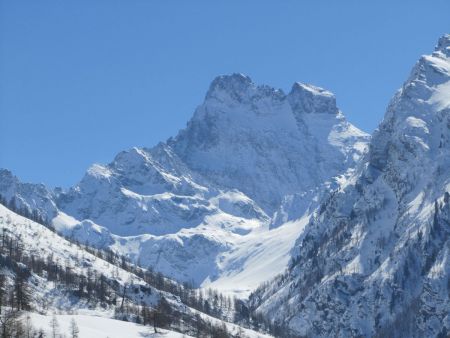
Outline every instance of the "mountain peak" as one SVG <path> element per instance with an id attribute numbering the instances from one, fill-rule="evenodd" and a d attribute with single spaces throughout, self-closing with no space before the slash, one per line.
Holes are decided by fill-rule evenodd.
<path id="1" fill-rule="evenodd" d="M 334 94 L 322 88 L 307 84 L 295 82 L 288 96 L 288 100 L 294 112 L 303 113 L 321 113 L 336 114 L 338 113 L 338 109 L 336 105 L 336 99 Z"/>
<path id="2" fill-rule="evenodd" d="M 282 90 L 265 85 L 257 85 L 252 81 L 250 77 L 240 73 L 234 73 L 230 75 L 222 75 L 215 78 L 210 86 L 206 96 L 206 101 L 215 100 L 220 102 L 231 103 L 236 102 L 234 103 L 255 102 L 267 98 L 276 101 L 281 101 L 286 97 Z"/>
<path id="3" fill-rule="evenodd" d="M 233 74 L 228 74 L 220 75 L 215 78 L 212 83 L 212 85 L 222 83 L 222 84 L 241 83 L 247 83 L 249 84 L 254 83 L 253 82 L 249 76 L 242 73 L 231 73 Z"/>
<path id="4" fill-rule="evenodd" d="M 443 53 L 448 56 L 450 56 L 450 34 L 444 34 L 438 41 L 438 43 L 435 49 L 435 51 L 439 51 Z"/>
<path id="5" fill-rule="evenodd" d="M 0 168 L 0 177 L 5 178 L 5 177 L 10 178 L 14 177 L 13 176 L 12 172 L 9 170 L 4 168 Z"/>
<path id="6" fill-rule="evenodd" d="M 216 77 L 212 82 L 207 93 L 206 97 L 209 98 L 217 96 L 217 93 L 223 91 L 228 93 L 232 95 L 239 95 L 243 93 L 248 91 L 250 87 L 255 87 L 255 86 L 250 77 L 240 73 L 234 73 L 230 75 L 221 75 Z"/>

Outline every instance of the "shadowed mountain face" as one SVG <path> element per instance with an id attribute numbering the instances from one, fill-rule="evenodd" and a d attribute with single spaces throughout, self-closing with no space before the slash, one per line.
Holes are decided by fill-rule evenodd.
<path id="1" fill-rule="evenodd" d="M 372 137 L 367 155 L 363 158 L 354 175 L 331 196 L 323 201 L 321 206 L 297 241 L 287 274 L 252 295 L 252 306 L 276 321 L 284 323 L 297 335 L 331 337 L 363 336 L 420 337 L 446 336 L 450 331 L 450 174 L 450 59 L 450 34 L 440 39 L 434 53 L 420 58 L 408 79 L 391 101 L 383 121 Z"/>
<path id="2" fill-rule="evenodd" d="M 181 159 L 191 168 L 218 186 L 229 189 L 238 189 L 258 203 L 269 215 L 279 206 L 283 196 L 313 189 L 332 177 L 345 171 L 361 153 L 368 136 L 350 125 L 337 109 L 334 95 L 320 88 L 296 83 L 288 95 L 267 86 L 256 86 L 248 77 L 238 74 L 222 76 L 214 80 L 207 94 L 205 101 L 197 110 L 185 129 L 168 142 Z"/>
<path id="3" fill-rule="evenodd" d="M 2 188 L 1 194 L 7 191 L 7 199 L 16 194 L 24 206 L 39 210 L 50 218 L 59 232 L 101 247 L 107 246 L 177 279 L 227 289 L 242 288 L 246 293 L 263 281 L 283 271 L 289 258 L 293 242 L 301 232 L 305 223 L 323 193 L 343 182 L 366 149 L 369 136 L 348 123 L 337 107 L 334 95 L 326 90 L 295 82 L 289 95 L 273 88 L 254 84 L 249 77 L 239 74 L 216 77 L 212 83 L 203 102 L 197 109 L 185 128 L 176 136 L 152 148 L 135 148 L 122 152 L 108 165 L 93 165 L 78 185 L 64 192 L 46 192 L 54 205 L 53 214 L 48 214 L 43 204 L 22 191 L 22 183 L 14 181 Z M 257 265 L 262 267 L 259 271 L 248 272 Z M 226 275 L 226 282 L 221 282 Z"/>

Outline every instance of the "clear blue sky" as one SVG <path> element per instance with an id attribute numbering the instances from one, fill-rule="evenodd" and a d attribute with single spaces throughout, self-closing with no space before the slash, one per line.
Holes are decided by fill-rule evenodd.
<path id="1" fill-rule="evenodd" d="M 77 182 L 91 163 L 108 163 L 118 151 L 135 146 L 151 146 L 175 134 L 182 128 L 203 99 L 209 84 L 216 75 L 237 72 L 248 74 L 255 82 L 267 84 L 288 91 L 294 81 L 307 82 L 327 88 L 336 94 L 338 105 L 351 122 L 371 133 L 382 118 L 389 99 L 406 78 L 419 55 L 431 52 L 440 35 L 450 31 L 450 1 L 195 1 L 114 1 L 106 0 L 72 1 L 0 0 L 0 166 L 10 169 L 23 180 L 67 187 Z"/>

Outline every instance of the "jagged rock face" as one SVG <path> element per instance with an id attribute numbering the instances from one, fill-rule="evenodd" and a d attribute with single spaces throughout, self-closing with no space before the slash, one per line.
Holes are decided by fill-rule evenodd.
<path id="1" fill-rule="evenodd" d="M 449 80 L 449 54 L 448 41 L 444 36 L 439 42 L 435 52 L 430 56 L 423 56 L 415 66 L 408 80 L 396 95 L 389 106 L 384 120 L 373 136 L 369 160 L 370 166 L 377 170 L 399 173 L 395 177 L 396 182 L 390 182 L 399 199 L 412 189 L 411 183 L 415 185 L 420 181 L 423 176 L 428 177 L 435 161 L 445 161 L 446 150 L 448 146 L 449 128 L 448 120 L 450 107 L 449 100 L 450 87 Z M 431 163 L 423 163 L 427 160 Z"/>
<path id="2" fill-rule="evenodd" d="M 414 68 L 410 77 L 391 101 L 383 121 L 371 140 L 370 149 L 355 174 L 347 183 L 324 200 L 320 209 L 297 241 L 290 266 L 286 274 L 256 292 L 251 298 L 252 306 L 280 323 L 284 323 L 297 335 L 331 337 L 363 336 L 432 337 L 450 332 L 450 171 L 450 58 L 450 35 L 441 38 L 433 54 L 421 58 Z"/>
<path id="3" fill-rule="evenodd" d="M 103 226 L 107 227 L 112 233 L 122 236 L 138 235 L 149 233 L 156 235 L 175 233 L 182 228 L 188 228 L 198 225 L 205 216 L 215 211 L 214 206 L 210 204 L 204 196 L 208 193 L 208 189 L 195 183 L 192 179 L 190 171 L 163 145 L 151 150 L 134 148 L 128 151 L 118 154 L 112 163 L 106 166 L 95 165 L 90 168 L 80 183 L 65 194 L 61 194 L 58 203 L 61 209 L 68 214 L 80 220 L 90 219 Z"/>
<path id="4" fill-rule="evenodd" d="M 258 203 L 266 212 L 271 213 L 278 207 L 283 197 L 287 195 L 312 189 L 334 176 L 345 171 L 363 151 L 368 136 L 347 123 L 337 108 L 334 95 L 320 88 L 296 83 L 288 95 L 267 86 L 256 86 L 248 77 L 238 74 L 223 76 L 214 80 L 206 96 L 205 102 L 198 108 L 188 126 L 167 143 L 189 167 L 220 187 L 240 190 Z"/>
<path id="5" fill-rule="evenodd" d="M 338 109 L 337 109 L 335 96 L 330 92 L 318 87 L 313 86 L 300 83 L 295 83 L 287 99 L 292 109 L 300 118 L 301 114 L 315 113 L 330 114 L 334 115 L 338 114 Z"/>
<path id="6" fill-rule="evenodd" d="M 57 209 L 55 201 L 55 194 L 42 184 L 21 183 L 17 177 L 12 174 L 9 170 L 4 169 L 0 169 L 0 195 L 4 201 L 11 205 L 13 209 L 25 210 L 30 214 L 34 211 L 39 216 L 45 220 L 46 219 L 50 220 L 57 215 Z"/>

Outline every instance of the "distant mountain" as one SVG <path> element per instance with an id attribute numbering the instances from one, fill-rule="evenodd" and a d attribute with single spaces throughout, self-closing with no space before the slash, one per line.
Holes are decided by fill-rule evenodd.
<path id="1" fill-rule="evenodd" d="M 447 337 L 450 332 L 450 57 L 450 35 L 445 35 L 439 41 L 433 53 L 420 58 L 408 79 L 391 101 L 383 121 L 375 132 L 370 143 L 369 150 L 350 179 L 323 202 L 297 241 L 291 262 L 286 273 L 259 289 L 251 297 L 252 306 L 255 311 L 280 324 L 287 325 L 294 336 L 341 337 Z"/>
<path id="2" fill-rule="evenodd" d="M 56 195 L 53 191 L 42 184 L 23 183 L 7 169 L 0 169 L 0 195 L 4 202 L 11 205 L 13 209 L 21 209 L 26 211 L 31 214 L 32 212 L 40 217 L 49 221 L 58 215 L 58 209 L 56 205 Z"/>
<path id="3" fill-rule="evenodd" d="M 43 186 L 22 184 L 8 171 L 0 171 L 0 194 L 9 201 L 14 197 L 16 202 L 40 213 L 51 221 L 59 233 L 101 248 L 110 248 L 126 255 L 143 266 L 150 266 L 178 280 L 192 282 L 196 285 L 211 285 L 224 291 L 248 293 L 260 283 L 280 273 L 286 268 L 295 239 L 299 236 L 321 197 L 344 182 L 366 149 L 369 136 L 348 123 L 337 107 L 334 95 L 324 89 L 300 83 L 294 84 L 289 94 L 273 88 L 254 84 L 249 77 L 239 74 L 218 77 L 212 82 L 203 104 L 199 106 L 185 128 L 175 137 L 150 149 L 136 148 L 122 152 L 108 165 L 93 165 L 79 183 L 67 191 L 50 191 Z"/>
<path id="4" fill-rule="evenodd" d="M 251 198 L 269 214 L 276 210 L 285 196 L 316 188 L 336 175 L 342 174 L 363 152 L 368 136 L 348 123 L 338 109 L 334 95 L 323 89 L 299 83 L 294 84 L 290 93 L 286 96 L 282 91 L 266 86 L 257 86 L 246 76 L 239 74 L 228 76 L 221 76 L 215 79 L 211 85 L 204 102 L 197 110 L 185 129 L 180 132 L 176 138 L 168 140 L 168 144 L 187 166 L 221 188 L 237 189 Z"/>

